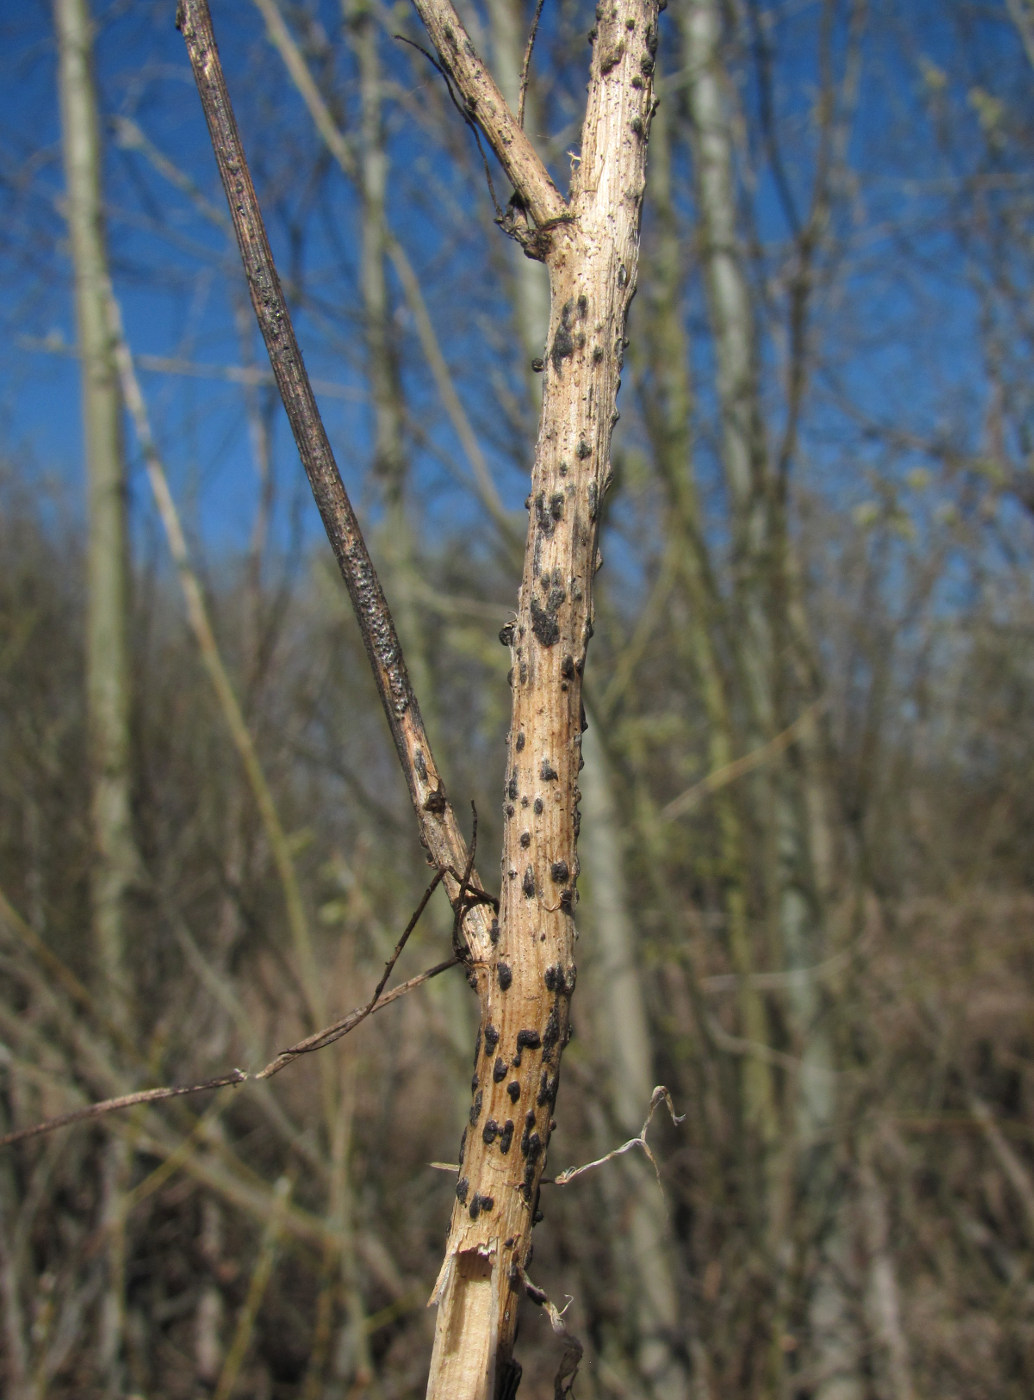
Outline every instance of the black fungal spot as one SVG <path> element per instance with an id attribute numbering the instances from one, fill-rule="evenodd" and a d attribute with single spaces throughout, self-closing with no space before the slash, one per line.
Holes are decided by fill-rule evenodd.
<path id="1" fill-rule="evenodd" d="M 500 1082 L 505 1078 L 507 1071 L 507 1066 L 501 1057 L 497 1057 L 493 1069 L 493 1080 L 496 1084 Z"/>
<path id="2" fill-rule="evenodd" d="M 428 795 L 423 804 L 423 809 L 438 816 L 446 810 L 446 797 L 440 785 Z"/>
<path id="3" fill-rule="evenodd" d="M 549 1015 L 542 1039 L 544 1059 L 550 1059 L 554 1049 L 560 1037 L 560 1022 L 555 1004 Z"/>
<path id="4" fill-rule="evenodd" d="M 536 1118 L 534 1111 L 528 1111 L 525 1118 L 525 1124 L 520 1145 L 521 1154 L 526 1156 L 529 1138 L 535 1124 Z"/>
<path id="5" fill-rule="evenodd" d="M 484 1195 L 480 1197 L 481 1210 L 486 1213 L 493 1209 L 495 1202 L 493 1197 Z"/>
<path id="6" fill-rule="evenodd" d="M 456 1196 L 461 1203 L 465 1203 L 469 1189 L 469 1178 L 463 1177 L 458 1182 L 455 1189 Z"/>
<path id="7" fill-rule="evenodd" d="M 536 815 L 541 815 L 544 809 L 542 799 L 536 798 L 533 805 L 533 810 Z"/>
<path id="8" fill-rule="evenodd" d="M 507 991 L 511 985 L 512 981 L 512 971 L 508 964 L 500 962 L 497 968 L 497 975 L 500 988 L 503 991 Z"/>
<path id="9" fill-rule="evenodd" d="M 477 1089 L 478 1083 L 479 1082 L 477 1073 L 475 1072 L 471 1080 L 471 1093 L 474 1094 Z"/>
<path id="10" fill-rule="evenodd" d="M 423 782 L 427 782 L 427 772 L 426 763 L 421 749 L 417 749 L 414 758 L 414 767 L 418 775 Z"/>
<path id="11" fill-rule="evenodd" d="M 562 969 L 557 965 L 551 965 L 546 968 L 544 975 L 544 983 L 547 990 L 553 992 L 557 989 L 558 979 L 562 977 Z"/>
<path id="12" fill-rule="evenodd" d="M 555 883 L 562 883 L 567 880 L 569 873 L 569 868 L 566 861 L 561 859 L 551 864 L 550 871 L 551 877 Z"/>
<path id="13" fill-rule="evenodd" d="M 507 785 L 507 795 L 510 801 L 516 801 L 518 794 L 518 780 L 517 775 L 515 772 L 510 778 Z"/>
<path id="14" fill-rule="evenodd" d="M 493 1119 L 489 1119 L 483 1128 L 482 1133 L 483 1142 L 487 1145 L 490 1145 L 500 1133 L 501 1129 L 497 1122 Z"/>
<path id="15" fill-rule="evenodd" d="M 597 485 L 595 481 L 590 481 L 588 488 L 588 508 L 590 521 L 595 521 L 598 515 L 599 495 Z"/>
<path id="16" fill-rule="evenodd" d="M 562 307 L 560 323 L 555 334 L 550 352 L 550 359 L 555 373 L 562 374 L 563 359 L 572 357 L 574 350 L 574 345 L 571 324 L 572 303 L 569 301 Z"/>
<path id="17" fill-rule="evenodd" d="M 393 711 L 399 718 L 407 711 L 412 697 L 397 643 L 393 637 L 390 622 L 385 620 L 382 594 L 370 561 L 352 555 L 352 564 L 355 575 L 355 591 L 353 595 L 357 612 L 363 615 L 370 630 L 372 649 L 387 678 Z"/>
<path id="18" fill-rule="evenodd" d="M 522 883 L 522 889 L 525 896 L 529 898 L 533 897 L 535 893 L 535 880 L 533 867 L 529 865 L 525 872 Z"/>
<path id="19" fill-rule="evenodd" d="M 518 1032 L 516 1042 L 516 1054 L 512 1062 L 514 1067 L 520 1067 L 523 1052 L 525 1048 L 533 1050 L 541 1047 L 541 1037 L 535 1029 L 525 1029 Z"/>
<path id="20" fill-rule="evenodd" d="M 574 658 L 568 654 L 563 657 L 561 664 L 561 675 L 568 680 L 573 679 L 575 672 Z"/>
<path id="21" fill-rule="evenodd" d="M 481 1206 L 481 1198 L 476 1192 L 471 1201 L 468 1209 L 468 1213 L 471 1220 L 476 1220 L 480 1214 Z"/>
<path id="22" fill-rule="evenodd" d="M 544 1219 L 544 1213 L 540 1210 L 536 1210 L 533 1214 L 533 1225 L 536 1225 Z"/>
<path id="23" fill-rule="evenodd" d="M 551 538 L 555 531 L 556 519 L 551 512 L 547 510 L 544 493 L 539 493 L 535 499 L 536 524 L 546 539 Z"/>
<path id="24" fill-rule="evenodd" d="M 530 846 L 531 838 L 530 832 L 526 831 L 521 833 L 520 840 L 520 844 L 522 848 L 526 849 Z"/>
<path id="25" fill-rule="evenodd" d="M 540 774 L 543 781 L 556 781 L 559 776 L 557 772 L 552 766 L 549 758 L 544 758 L 541 765 Z"/>
<path id="26" fill-rule="evenodd" d="M 506 803 L 504 809 L 505 813 L 508 818 L 512 818 L 515 812 L 515 806 L 511 803 Z"/>
<path id="27" fill-rule="evenodd" d="M 507 1155 L 512 1142 L 514 1131 L 514 1125 L 513 1120 L 507 1120 L 501 1132 L 499 1142 L 499 1147 L 501 1155 Z"/>
<path id="28" fill-rule="evenodd" d="M 583 293 L 577 297 L 577 309 L 580 320 L 586 318 L 588 310 L 588 297 Z"/>
<path id="29" fill-rule="evenodd" d="M 491 1057 L 500 1038 L 500 1033 L 497 1028 L 490 1024 L 485 1030 L 484 1035 L 484 1050 L 486 1058 Z"/>
<path id="30" fill-rule="evenodd" d="M 556 614 L 556 608 L 542 607 L 534 597 L 531 602 L 531 623 L 533 633 L 542 646 L 547 647 L 554 645 L 560 637 L 560 629 Z"/>
<path id="31" fill-rule="evenodd" d="M 468 1133 L 468 1128 L 464 1127 L 461 1136 L 461 1140 L 459 1152 L 459 1158 L 461 1164 L 464 1157 Z"/>
<path id="32" fill-rule="evenodd" d="M 532 359 L 531 366 L 532 371 L 536 373 L 541 373 L 545 368 L 544 362 L 541 358 L 537 357 Z"/>
<path id="33" fill-rule="evenodd" d="M 482 1108 L 483 1096 L 482 1091 L 478 1090 L 475 1096 L 469 1115 L 469 1121 L 471 1126 L 475 1126 L 480 1114 Z"/>
<path id="34" fill-rule="evenodd" d="M 515 744 L 515 748 L 517 752 L 523 751 L 526 742 L 525 735 L 522 730 L 516 737 Z"/>
<path id="35" fill-rule="evenodd" d="M 513 645 L 515 637 L 515 624 L 512 622 L 508 622 L 499 630 L 499 640 L 501 644 L 508 647 Z"/>
<path id="36" fill-rule="evenodd" d="M 576 455 L 580 460 L 584 460 L 591 456 L 592 449 L 589 443 L 584 439 L 580 439 L 576 451 Z"/>
<path id="37" fill-rule="evenodd" d="M 519 678 L 521 684 L 527 684 L 529 676 L 529 672 L 527 664 L 525 662 L 521 662 L 519 669 Z"/>
<path id="38" fill-rule="evenodd" d="M 507 1092 L 513 1103 L 516 1103 L 520 1095 L 520 1085 L 518 1081 L 514 1080 L 509 1083 L 507 1087 Z"/>
<path id="39" fill-rule="evenodd" d="M 624 53 L 624 44 L 620 43 L 611 52 L 607 54 L 601 59 L 600 68 L 601 74 L 605 75 L 609 73 L 619 64 Z"/>

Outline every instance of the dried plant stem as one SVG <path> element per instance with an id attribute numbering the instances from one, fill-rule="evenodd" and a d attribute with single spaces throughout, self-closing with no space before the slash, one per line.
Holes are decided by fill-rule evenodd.
<path id="1" fill-rule="evenodd" d="M 181 0 L 176 21 L 183 34 L 224 187 L 255 311 L 282 399 L 313 494 L 350 597 L 419 824 L 421 837 L 435 867 L 445 872 L 444 885 L 454 906 L 461 887 L 457 873 L 467 865 L 467 849 L 435 764 L 392 617 L 333 454 L 304 365 L 274 263 L 222 71 L 206 0 Z M 473 906 L 463 929 L 473 956 L 484 956 L 491 945 L 489 920 L 482 906 Z M 480 880 L 474 875 L 473 886 L 484 893 Z"/>

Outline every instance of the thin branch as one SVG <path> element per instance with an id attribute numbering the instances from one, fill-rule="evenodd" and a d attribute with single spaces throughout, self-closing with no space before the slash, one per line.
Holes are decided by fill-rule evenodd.
<path id="1" fill-rule="evenodd" d="M 271 252 L 217 52 L 207 0 L 181 0 L 176 21 L 183 34 L 229 206 L 256 314 L 301 459 L 351 600 L 421 830 L 421 836 L 436 868 L 445 872 L 446 890 L 454 904 L 459 890 L 455 872 L 467 863 L 466 847 L 436 767 L 391 614 L 337 466 L 302 359 Z M 487 918 L 480 918 L 470 934 L 472 955 L 487 955 L 491 945 Z"/>
<path id="2" fill-rule="evenodd" d="M 468 860 L 461 880 L 459 892 L 455 904 L 455 912 L 452 936 L 452 944 L 457 956 L 462 956 L 462 925 L 465 914 L 472 905 L 466 902 L 470 892 L 469 883 L 474 864 L 477 844 L 477 811 L 473 800 L 471 804 L 473 814 L 472 833 Z M 475 896 L 474 903 L 480 902 Z"/>
<path id="3" fill-rule="evenodd" d="M 415 49 L 425 57 L 443 78 L 450 100 L 464 122 L 472 131 L 484 168 L 489 191 L 493 204 L 497 220 L 503 216 L 503 210 L 499 203 L 492 178 L 491 169 L 481 139 L 481 134 L 477 124 L 472 118 L 470 110 L 462 105 L 457 98 L 449 73 L 435 57 L 421 45 L 401 34 L 395 34 L 394 39 Z"/>
<path id="4" fill-rule="evenodd" d="M 260 1071 L 252 1073 L 236 1068 L 226 1074 L 189 1086 L 169 1086 L 140 1091 L 94 1103 L 0 1137 L 1 1148 L 74 1123 L 140 1104 L 151 1103 L 253 1081 L 268 1080 L 297 1058 L 333 1043 L 354 1029 L 373 1013 L 462 961 L 459 956 L 454 956 L 407 980 L 384 995 L 384 988 L 407 942 L 437 887 L 449 872 L 437 870 L 397 943 L 369 1001 L 337 1021 L 283 1051 Z M 469 890 L 468 886 L 476 843 L 476 826 L 465 874 L 459 882 L 462 894 L 458 902 L 454 938 L 458 940 L 463 914 L 487 896 Z M 17 917 L 4 900 L 0 905 L 0 912 Z"/>
<path id="5" fill-rule="evenodd" d="M 249 1077 L 258 1080 L 269 1079 L 298 1057 L 328 1045 L 347 1034 L 371 1014 L 380 1010 L 425 982 L 460 964 L 461 960 L 453 956 L 398 985 L 379 999 L 375 1004 L 369 1003 L 354 1010 L 335 1024 L 287 1049 L 261 1071 Z"/>
<path id="6" fill-rule="evenodd" d="M 545 1310 L 554 1334 L 564 1344 L 564 1350 L 554 1378 L 554 1400 L 560 1400 L 573 1395 L 573 1386 L 584 1352 L 584 1344 L 567 1327 L 563 1319 L 568 1308 L 573 1300 L 571 1295 L 567 1295 L 563 1308 L 558 1308 L 545 1291 L 532 1283 L 523 1266 L 518 1266 L 518 1274 L 524 1286 L 526 1295 L 531 1301 Z"/>
<path id="7" fill-rule="evenodd" d="M 371 997 L 364 1007 L 356 1009 L 331 1026 L 317 1032 L 282 1053 L 255 1077 L 259 1079 L 268 1079 L 299 1055 L 312 1052 L 338 1039 L 356 1026 L 374 1010 L 380 999 L 384 988 L 411 934 L 445 873 L 439 869 L 435 874 L 386 963 L 385 969 Z"/>
<path id="8" fill-rule="evenodd" d="M 486 69 L 458 16 L 449 0 L 414 0 L 415 7 L 437 50 L 442 62 L 459 90 L 465 107 L 484 133 L 513 186 L 537 224 L 541 226 L 566 216 L 568 207 L 529 139 L 510 110 L 498 87 Z"/>
<path id="9" fill-rule="evenodd" d="M 677 1126 L 684 1121 L 685 1115 L 676 1115 L 669 1090 L 664 1086 L 656 1086 L 653 1091 L 648 1113 L 639 1135 L 629 1140 L 603 1157 L 577 1167 L 566 1169 L 550 1182 L 548 1178 L 543 1178 L 543 1183 L 561 1186 L 568 1184 L 577 1177 L 604 1164 L 636 1147 L 641 1147 L 653 1167 L 659 1184 L 661 1180 L 659 1168 L 646 1139 L 647 1130 L 658 1106 L 662 1103 L 666 1105 L 673 1123 Z"/>
<path id="10" fill-rule="evenodd" d="M 537 0 L 536 10 L 533 19 L 522 63 L 520 78 L 517 120 L 519 126 L 523 129 L 526 99 L 529 77 L 530 62 L 545 0 Z"/>
<path id="11" fill-rule="evenodd" d="M 666 821 L 683 815 L 697 805 L 699 801 L 766 763 L 783 752 L 794 743 L 805 726 L 823 710 L 828 702 L 826 697 L 821 697 L 806 708 L 788 727 L 751 752 L 718 768 L 666 804 L 660 815 Z"/>
<path id="12" fill-rule="evenodd" d="M 380 1010 L 417 987 L 460 963 L 460 958 L 451 957 L 400 984 L 379 999 L 354 1010 L 345 1017 L 284 1051 L 260 1071 L 252 1073 L 236 1068 L 226 1074 L 189 1086 L 168 1086 L 145 1090 L 94 1103 L 79 1109 L 0 1136 L 0 1149 L 72 1124 L 140 1104 L 160 1102 L 168 1099 L 271 1078 L 299 1056 L 324 1047 L 343 1037 L 374 1012 Z"/>
<path id="13" fill-rule="evenodd" d="M 0 1148 L 50 1132 L 70 1124 L 102 1116 L 108 1113 L 146 1103 L 151 1103 L 243 1083 L 250 1077 L 246 1072 L 236 1069 L 229 1073 L 191 1086 L 170 1086 L 140 1091 L 93 1103 L 77 1110 L 44 1120 L 32 1126 L 17 1130 L 0 1137 Z"/>
<path id="14" fill-rule="evenodd" d="M 475 488 L 483 506 L 492 517 L 508 544 L 514 541 L 513 525 L 500 499 L 482 450 L 460 401 L 441 349 L 440 340 L 434 329 L 418 278 L 402 246 L 390 231 L 386 232 L 388 254 L 396 270 L 413 317 L 418 337 L 440 399 L 466 455 L 475 479 Z M 322 139 L 344 174 L 354 183 L 359 184 L 359 174 L 352 151 L 293 36 L 284 23 L 274 0 L 252 0 L 266 19 L 268 37 L 280 56 Z"/>

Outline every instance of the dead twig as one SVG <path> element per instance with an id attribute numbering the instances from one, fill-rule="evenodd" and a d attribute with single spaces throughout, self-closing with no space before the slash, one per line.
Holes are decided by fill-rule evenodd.
<path id="1" fill-rule="evenodd" d="M 176 24 L 183 35 L 229 209 L 257 320 L 301 459 L 351 601 L 420 828 L 421 837 L 435 868 L 445 872 L 446 891 L 455 908 L 459 887 L 455 871 L 464 867 L 469 856 L 436 766 L 390 610 L 336 462 L 304 364 L 272 254 L 220 62 L 207 0 L 180 0 Z M 468 934 L 475 955 L 491 947 L 487 920 L 480 920 Z M 472 872 L 475 887 L 483 893 L 483 885 Z"/>
<path id="2" fill-rule="evenodd" d="M 601 1158 L 574 1168 L 567 1169 L 551 1180 L 551 1184 L 562 1186 L 568 1184 L 577 1177 L 612 1160 L 636 1147 L 641 1147 L 654 1169 L 658 1182 L 661 1181 L 659 1168 L 646 1139 L 647 1130 L 657 1108 L 662 1102 L 666 1105 L 673 1123 L 677 1126 L 684 1121 L 685 1115 L 676 1115 L 669 1090 L 664 1086 L 658 1086 L 653 1089 L 649 1110 L 639 1135 L 627 1141 Z M 543 1178 L 545 1184 L 550 1180 Z"/>
<path id="3" fill-rule="evenodd" d="M 384 994 L 384 988 L 407 942 L 435 890 L 448 872 L 439 869 L 435 874 L 385 965 L 385 969 L 372 995 L 367 1002 L 328 1026 L 281 1052 L 260 1071 L 253 1073 L 237 1068 L 222 1075 L 192 1085 L 157 1087 L 99 1101 L 0 1136 L 0 1149 L 76 1123 L 142 1104 L 156 1103 L 169 1099 L 272 1078 L 296 1059 L 333 1043 L 352 1031 L 369 1016 L 441 973 L 461 963 L 462 957 L 456 955 L 416 975 Z M 460 884 L 465 890 L 473 862 L 474 846 L 473 841 L 467 867 Z M 457 924 L 472 904 L 461 901 L 457 913 Z M 491 896 L 478 894 L 474 902 L 491 901 Z"/>
<path id="4" fill-rule="evenodd" d="M 536 8 L 530 30 L 521 68 L 517 116 L 518 125 L 523 129 L 524 125 L 525 108 L 531 58 L 544 5 L 544 0 L 537 0 Z"/>

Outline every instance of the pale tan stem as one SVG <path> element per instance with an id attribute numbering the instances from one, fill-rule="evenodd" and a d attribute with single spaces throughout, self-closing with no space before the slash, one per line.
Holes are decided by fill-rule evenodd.
<path id="1" fill-rule="evenodd" d="M 517 121 L 478 55 L 455 10 L 448 0 L 414 0 L 414 5 L 437 51 L 443 66 L 456 84 L 467 111 L 484 133 L 517 193 L 521 196 L 531 216 L 540 227 L 565 217 L 567 207 L 530 140 Z"/>
<path id="2" fill-rule="evenodd" d="M 505 784 L 503 874 L 498 940 L 487 959 L 474 961 L 481 1011 L 475 1087 L 445 1259 L 434 1295 L 440 1307 L 427 1396 L 442 1400 L 490 1400 L 512 1375 L 513 1338 L 568 1026 L 574 970 L 578 778 L 583 720 L 581 681 L 592 624 L 592 581 L 596 569 L 599 508 L 610 477 L 610 452 L 628 306 L 635 288 L 658 7 L 643 0 L 621 0 L 598 22 L 578 177 L 566 215 L 534 246 L 550 273 L 551 311 L 543 380 L 543 405 L 529 500 L 531 516 L 516 618 L 510 630 L 513 702 Z M 417 1 L 443 60 L 494 146 L 518 128 L 509 113 L 483 122 L 480 104 L 486 78 L 451 8 Z M 531 207 L 533 192 L 515 171 L 515 185 Z"/>

